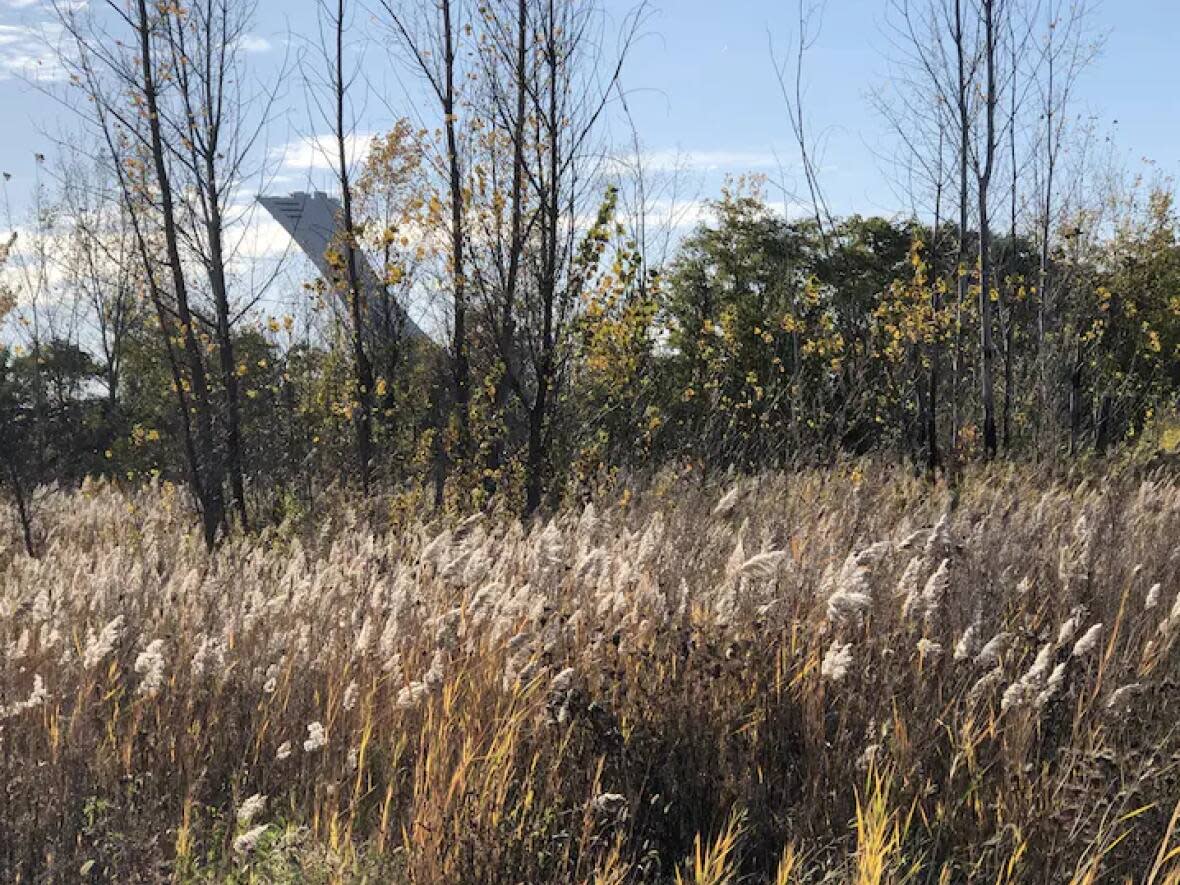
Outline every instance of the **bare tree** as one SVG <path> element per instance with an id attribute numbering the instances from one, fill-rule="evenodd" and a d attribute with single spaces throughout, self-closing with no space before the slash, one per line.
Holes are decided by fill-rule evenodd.
<path id="1" fill-rule="evenodd" d="M 468 79 L 466 70 L 459 67 L 460 38 L 467 28 L 467 4 L 462 0 L 429 0 L 416 16 L 408 15 L 401 5 L 388 0 L 381 0 L 395 36 L 412 66 L 425 81 L 439 112 L 445 139 L 440 165 L 446 184 L 446 202 L 449 218 L 449 243 L 448 278 L 451 290 L 451 376 L 458 435 L 458 456 L 463 459 L 471 454 L 471 432 L 470 413 L 471 381 L 468 333 L 467 224 L 467 199 L 464 186 L 467 172 L 461 143 L 459 113 L 462 101 L 458 84 Z"/>
<path id="2" fill-rule="evenodd" d="M 213 301 L 213 336 L 216 342 L 224 405 L 225 437 L 225 464 L 235 508 L 243 528 L 249 530 L 249 519 L 245 493 L 239 376 L 234 344 L 235 313 L 229 290 L 229 247 L 226 234 L 228 211 L 245 171 L 245 165 L 266 121 L 266 111 L 248 123 L 251 101 L 241 92 L 244 76 L 241 45 L 251 21 L 254 5 L 236 0 L 198 0 L 186 7 L 177 7 L 161 19 L 169 79 L 175 84 L 175 108 L 164 108 L 168 144 L 184 174 L 187 186 L 181 204 L 184 214 L 186 242 L 205 271 Z"/>
<path id="3" fill-rule="evenodd" d="M 776 57 L 773 42 L 770 49 L 771 55 L 791 130 L 796 143 L 813 215 L 825 251 L 829 250 L 829 234 L 835 226 L 820 183 L 816 156 L 817 146 L 809 133 L 805 108 L 804 64 L 806 53 L 814 46 L 820 32 L 825 3 L 812 0 L 798 0 L 797 13 L 797 34 L 793 52 L 780 62 Z"/>
<path id="4" fill-rule="evenodd" d="M 601 210 L 579 245 L 579 218 L 599 196 L 598 175 L 602 152 L 594 149 L 593 140 L 646 10 L 641 4 L 624 20 L 616 54 L 604 67 L 601 51 L 602 41 L 594 28 L 602 13 L 595 0 L 536 0 L 534 18 L 539 57 L 528 91 L 531 102 L 529 113 L 532 149 L 526 152 L 524 170 L 536 207 L 535 245 L 529 258 L 532 275 L 524 307 L 529 328 L 525 347 L 530 377 L 514 379 L 527 415 L 526 482 L 526 514 L 539 508 L 546 483 L 551 415 L 565 377 L 563 338 L 576 309 L 581 291 L 598 258 L 604 219 Z"/>
<path id="5" fill-rule="evenodd" d="M 979 9 L 983 34 L 983 61 L 985 81 L 983 96 L 983 125 L 982 142 L 974 159 L 979 221 L 979 296 L 981 405 L 983 412 L 983 440 L 986 458 L 994 457 L 998 448 L 994 390 L 994 368 L 995 356 L 992 288 L 994 284 L 994 275 L 989 198 L 999 140 L 996 119 L 1000 96 L 997 89 L 999 56 L 998 33 L 1002 18 L 1003 0 L 981 0 Z"/>
<path id="6" fill-rule="evenodd" d="M 907 0 L 892 0 L 886 22 L 894 56 L 887 87 L 874 93 L 874 103 L 895 137 L 898 148 L 894 156 L 886 158 L 899 174 L 898 192 L 910 200 L 915 218 L 928 211 L 931 216 L 931 236 L 926 250 L 936 275 L 944 265 L 943 235 L 945 203 L 955 183 L 955 169 L 958 165 L 960 226 L 965 224 L 966 184 L 962 135 L 964 123 L 958 73 L 958 51 L 947 52 L 940 6 L 917 6 Z M 939 429 L 944 312 L 943 294 L 936 284 L 931 287 L 931 336 L 927 350 L 928 376 L 923 404 L 927 469 L 932 472 L 942 465 Z M 953 363 L 956 390 L 959 359 L 957 351 Z M 957 239 L 960 258 L 965 241 L 961 234 Z M 952 389 L 952 408 L 958 397 Z M 951 445 L 956 444 L 953 428 Z"/>
<path id="7" fill-rule="evenodd" d="M 17 413 L 19 405 L 12 394 L 7 353 L 0 352 L 0 388 L 0 488 L 7 486 L 13 495 L 23 543 L 28 556 L 35 557 L 37 552 L 26 484 L 18 454 L 27 449 L 18 439 L 21 430 Z M 15 305 L 15 295 L 5 286 L 0 283 L 0 322 L 4 321 Z M 8 263 L 17 235 L 13 233 L 0 242 L 0 272 Z"/>
<path id="8" fill-rule="evenodd" d="M 473 234 L 487 247 L 471 255 L 472 282 L 483 303 L 483 312 L 498 363 L 491 371 L 495 378 L 494 407 L 501 420 L 486 448 L 485 490 L 493 492 L 511 440 L 505 414 L 514 378 L 519 378 L 520 362 L 516 327 L 518 299 L 527 243 L 538 217 L 531 209 L 531 196 L 526 193 L 525 163 L 527 115 L 534 69 L 529 60 L 535 57 L 529 0 L 506 0 L 486 6 L 483 38 L 480 42 L 480 94 L 474 98 L 480 112 L 492 121 L 492 134 L 486 137 L 481 162 L 490 177 L 490 206 L 472 217 Z"/>
<path id="9" fill-rule="evenodd" d="M 471 95 L 477 119 L 490 120 L 492 133 L 481 140 L 475 191 L 483 192 L 482 178 L 490 177 L 491 194 L 472 215 L 470 268 L 499 364 L 498 404 L 505 407 L 510 393 L 519 411 L 519 426 L 509 416 L 501 446 L 517 442 L 523 450 L 527 514 L 539 508 L 547 486 L 553 425 L 567 378 L 569 333 L 578 311 L 580 295 L 601 254 L 606 152 L 599 136 L 608 106 L 617 94 L 622 67 L 645 14 L 645 5 L 636 6 L 620 23 L 617 44 L 607 57 L 608 20 L 598 0 L 503 0 L 487 7 L 480 42 L 481 89 Z M 614 194 L 605 197 L 613 218 Z M 502 452 L 493 451 L 492 460 L 498 463 Z"/>
<path id="10" fill-rule="evenodd" d="M 351 148 L 356 133 L 355 124 L 349 116 L 351 93 L 358 75 L 357 70 L 348 70 L 346 38 L 349 8 L 344 0 L 319 0 L 320 50 L 326 75 L 318 75 L 305 68 L 308 81 L 323 88 L 311 90 L 310 99 L 329 128 L 329 144 L 324 150 L 341 196 L 341 214 L 338 225 L 338 240 L 330 247 L 329 262 L 337 271 L 330 284 L 343 295 L 347 305 L 349 342 L 351 351 L 355 402 L 352 414 L 356 450 L 362 490 L 367 494 L 370 489 L 373 457 L 373 410 L 375 378 L 366 338 L 369 310 L 361 269 L 360 234 L 354 208 L 353 160 Z"/>
<path id="11" fill-rule="evenodd" d="M 1034 354 L 1037 406 L 1034 419 L 1034 434 L 1039 449 L 1044 414 L 1049 409 L 1047 332 L 1053 320 L 1058 282 L 1051 274 L 1054 230 L 1060 222 L 1062 202 L 1059 183 L 1062 155 L 1070 136 L 1070 107 L 1079 77 L 1101 49 L 1101 42 L 1090 35 L 1091 4 L 1086 0 L 1045 0 L 1040 54 L 1035 80 L 1041 134 L 1034 149 L 1032 169 L 1034 177 L 1036 212 L 1035 218 L 1038 259 L 1036 290 L 1037 319 Z M 1080 374 L 1080 366 L 1070 371 L 1071 378 Z"/>
<path id="12" fill-rule="evenodd" d="M 197 316 L 191 304 L 174 185 L 173 155 L 164 135 L 164 91 L 173 82 L 163 71 L 158 55 L 171 8 L 150 6 L 145 0 L 130 0 L 125 7 L 109 4 L 121 37 L 108 32 L 91 16 L 71 3 L 55 7 L 74 51 L 61 57 L 88 102 L 90 118 L 108 158 L 130 221 L 171 373 L 193 493 L 199 506 L 206 546 L 213 548 L 224 516 L 223 465 L 216 441 L 213 409 Z"/>
<path id="13" fill-rule="evenodd" d="M 62 190 L 69 226 L 65 273 L 69 283 L 86 303 L 93 326 L 93 335 L 101 360 L 101 370 L 106 392 L 107 423 L 113 428 L 122 389 L 123 368 L 129 335 L 140 319 L 138 289 L 143 280 L 136 267 L 137 256 L 128 212 L 108 169 L 101 164 L 78 161 L 64 169 Z"/>

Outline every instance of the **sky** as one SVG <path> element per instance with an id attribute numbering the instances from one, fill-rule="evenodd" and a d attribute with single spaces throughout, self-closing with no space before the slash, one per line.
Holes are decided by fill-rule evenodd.
<path id="1" fill-rule="evenodd" d="M 715 197 L 726 175 L 752 171 L 791 180 L 796 164 L 788 123 L 771 62 L 771 42 L 784 49 L 793 37 L 795 0 L 656 0 L 626 67 L 623 81 L 650 167 L 677 163 L 688 170 L 698 197 Z M 821 179 L 833 212 L 893 215 L 907 211 L 883 154 L 889 129 L 872 105 L 870 93 L 884 84 L 891 50 L 885 17 L 888 0 L 828 0 L 821 30 L 806 62 L 806 106 L 811 130 L 822 134 Z M 1092 29 L 1106 37 L 1103 52 L 1087 71 L 1079 87 L 1077 110 L 1091 116 L 1131 166 L 1148 157 L 1162 174 L 1180 175 L 1180 82 L 1173 54 L 1180 31 L 1179 0 L 1097 0 Z M 0 98 L 5 130 L 0 142 L 0 170 L 11 177 L 1 183 L 8 214 L 19 217 L 45 167 L 39 167 L 35 155 L 56 156 L 58 140 L 76 138 L 77 124 L 44 90 L 62 90 L 44 44 L 55 39 L 50 0 L 0 0 Z M 245 46 L 251 71 L 260 83 L 274 83 L 286 66 L 265 139 L 271 179 L 256 186 L 275 193 L 304 188 L 316 182 L 319 154 L 310 146 L 318 130 L 299 84 L 297 59 L 317 37 L 315 0 L 258 0 L 252 33 Z M 354 15 L 355 51 L 363 51 L 371 94 L 356 112 L 359 132 L 380 132 L 409 110 L 408 72 L 390 61 L 375 15 L 360 8 Z M 613 27 L 620 25 L 633 0 L 603 0 Z M 0 229 L 8 221 L 0 210 Z"/>

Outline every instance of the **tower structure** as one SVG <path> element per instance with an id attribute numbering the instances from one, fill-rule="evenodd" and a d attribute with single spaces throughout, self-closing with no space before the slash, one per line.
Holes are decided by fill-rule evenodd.
<path id="1" fill-rule="evenodd" d="M 328 264 L 327 250 L 339 233 L 340 204 L 336 199 L 321 191 L 311 192 L 295 192 L 285 196 L 259 196 L 258 201 L 283 227 L 312 262 L 326 282 L 334 286 L 339 285 L 338 272 Z M 380 309 L 386 303 L 384 286 L 363 253 L 358 251 L 356 256 L 362 291 L 369 309 L 376 321 Z M 403 307 L 397 305 L 398 319 L 406 335 L 414 338 L 425 337 L 425 333 L 405 312 Z M 375 322 L 376 328 L 385 328 L 385 323 Z"/>

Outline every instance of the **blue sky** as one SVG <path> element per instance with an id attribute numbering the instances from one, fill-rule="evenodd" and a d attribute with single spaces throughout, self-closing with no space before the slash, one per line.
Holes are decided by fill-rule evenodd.
<path id="1" fill-rule="evenodd" d="M 789 131 L 770 62 L 769 39 L 785 46 L 791 35 L 794 0 L 663 0 L 656 5 L 624 77 L 646 149 L 657 159 L 677 154 L 695 171 L 701 195 L 713 196 L 726 172 L 774 172 L 779 159 L 790 167 L 793 161 Z M 835 212 L 904 212 L 878 155 L 888 132 L 867 96 L 886 74 L 889 46 L 883 30 L 886 0 L 829 0 L 822 32 L 808 60 L 808 109 L 813 130 L 825 132 L 824 184 Z M 1131 163 L 1150 157 L 1165 174 L 1180 174 L 1180 105 L 1174 48 L 1180 36 L 1180 3 L 1175 0 L 1099 0 L 1093 26 L 1107 35 L 1105 51 L 1086 74 L 1079 91 L 1079 109 L 1093 115 Z M 22 80 L 41 53 L 50 0 L 0 0 L 0 83 L 5 131 L 0 143 L 0 170 L 11 174 L 5 193 L 15 212 L 27 201 L 36 174 L 35 153 L 55 154 L 53 138 L 75 126 L 52 102 Z M 314 0 L 259 0 L 250 59 L 260 79 L 273 78 L 289 47 L 315 37 Z M 385 69 L 384 48 L 377 44 L 366 47 L 366 59 L 384 99 L 370 98 L 361 114 L 360 129 L 380 131 L 406 103 L 395 72 Z M 267 140 L 275 146 L 315 134 L 299 89 L 293 86 L 280 97 Z M 293 188 L 306 179 L 307 151 L 290 153 L 276 189 Z M 632 3 L 604 0 L 617 22 Z M 357 33 L 374 31 L 366 13 L 359 12 Z"/>

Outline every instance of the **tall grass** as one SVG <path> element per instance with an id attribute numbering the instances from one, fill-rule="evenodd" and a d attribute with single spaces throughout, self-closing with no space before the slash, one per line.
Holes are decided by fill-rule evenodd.
<path id="1" fill-rule="evenodd" d="M 1179 882 L 1180 482 L 1163 474 L 1052 475 L 1001 466 L 968 476 L 955 493 L 864 463 L 835 471 L 747 477 L 722 486 L 669 476 L 529 526 L 492 516 L 411 521 L 394 508 L 336 506 L 205 553 L 178 492 L 168 485 L 125 491 L 101 484 L 43 496 L 44 556 L 30 560 L 11 542 L 0 553 L 0 881 L 625 882 Z"/>

